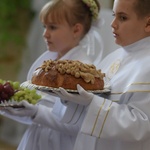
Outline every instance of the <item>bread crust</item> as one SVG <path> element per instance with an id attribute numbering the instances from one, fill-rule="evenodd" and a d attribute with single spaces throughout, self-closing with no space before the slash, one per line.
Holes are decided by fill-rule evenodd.
<path id="1" fill-rule="evenodd" d="M 37 85 L 51 87 L 56 88 L 63 87 L 64 89 L 77 90 L 77 84 L 79 84 L 86 90 L 103 90 L 104 88 L 104 82 L 103 78 L 94 77 L 94 82 L 85 82 L 85 80 L 81 77 L 75 77 L 75 76 L 71 74 L 63 73 L 63 74 L 59 72 L 57 67 L 54 66 L 56 65 L 52 65 L 48 70 L 44 70 L 46 69 L 42 67 L 37 68 L 35 72 L 34 71 L 32 79 L 31 81 L 32 83 Z"/>

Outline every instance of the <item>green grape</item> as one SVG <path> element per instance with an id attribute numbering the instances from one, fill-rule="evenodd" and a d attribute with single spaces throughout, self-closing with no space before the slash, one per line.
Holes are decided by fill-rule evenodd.
<path id="1" fill-rule="evenodd" d="M 35 89 L 31 89 L 31 90 L 27 88 L 23 88 L 19 90 L 19 91 L 14 94 L 13 99 L 17 101 L 27 100 L 29 103 L 36 104 L 37 102 L 41 97 L 41 96 L 37 94 Z"/>
<path id="2" fill-rule="evenodd" d="M 3 84 L 5 83 L 5 80 L 0 79 L 0 83 Z"/>
<path id="3" fill-rule="evenodd" d="M 19 99 L 20 98 L 16 95 L 15 95 L 11 97 L 11 101 L 13 99 L 18 101 Z"/>
<path id="4" fill-rule="evenodd" d="M 24 99 L 24 97 L 22 95 L 20 98 L 19 96 L 19 101 L 25 100 Z"/>
<path id="5" fill-rule="evenodd" d="M 19 91 L 14 94 L 17 95 L 19 97 L 23 96 L 25 93 L 25 91 Z"/>
<path id="6" fill-rule="evenodd" d="M 11 83 L 13 84 L 12 85 L 14 89 L 19 89 L 20 87 L 20 83 L 16 81 Z"/>
<path id="7" fill-rule="evenodd" d="M 32 104 L 36 104 L 38 102 L 36 100 L 32 100 L 31 102 Z"/>

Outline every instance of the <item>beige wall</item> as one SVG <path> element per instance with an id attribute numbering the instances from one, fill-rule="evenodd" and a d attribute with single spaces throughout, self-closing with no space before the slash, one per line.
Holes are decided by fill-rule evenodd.
<path id="1" fill-rule="evenodd" d="M 101 4 L 102 7 L 105 8 L 111 8 L 112 6 L 112 4 L 113 0 L 99 0 Z"/>

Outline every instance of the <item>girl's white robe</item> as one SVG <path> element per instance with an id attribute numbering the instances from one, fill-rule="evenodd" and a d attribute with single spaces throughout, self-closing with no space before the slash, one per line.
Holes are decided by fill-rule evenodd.
<path id="1" fill-rule="evenodd" d="M 51 122 L 55 126 L 43 126 L 39 123 L 34 123 L 30 125 L 23 137 L 20 144 L 19 145 L 18 150 L 50 150 L 48 149 L 55 150 L 69 150 L 73 149 L 74 142 L 76 137 L 77 131 L 73 130 L 78 130 L 78 128 L 67 130 L 67 128 L 65 132 L 65 127 L 62 126 L 64 125 L 59 124 L 59 120 L 56 119 L 60 117 L 58 116 L 62 114 L 65 112 L 65 106 L 61 104 L 59 98 L 48 95 L 47 94 L 45 99 L 43 98 L 39 103 L 41 104 L 39 109 L 39 113 L 42 117 L 41 120 L 42 122 L 42 118 L 46 116 L 47 117 L 46 119 Z M 62 59 L 69 59 L 73 60 L 77 59 L 82 61 L 84 62 L 91 63 L 91 60 L 85 55 L 80 46 L 78 46 L 67 53 Z M 55 101 L 60 104 L 59 105 L 60 111 L 54 117 L 54 113 L 52 114 L 51 110 L 53 105 Z M 52 55 L 51 52 L 47 52 L 44 54 L 46 59 L 55 59 L 56 54 Z M 71 131 L 73 131 L 74 132 L 68 135 Z M 41 57 L 42 59 L 41 61 L 43 62 L 43 57 Z M 35 69 L 35 65 L 34 67 L 30 69 Z M 55 107 L 57 108 L 57 106 L 55 103 Z M 36 67 L 37 65 L 39 63 L 36 63 Z M 40 59 L 37 61 L 40 62 Z"/>

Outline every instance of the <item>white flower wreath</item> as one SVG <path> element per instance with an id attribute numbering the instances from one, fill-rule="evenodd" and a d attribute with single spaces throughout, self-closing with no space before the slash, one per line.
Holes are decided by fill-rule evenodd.
<path id="1" fill-rule="evenodd" d="M 82 0 L 89 8 L 92 14 L 93 18 L 93 19 L 97 19 L 98 15 L 99 12 L 98 7 L 95 1 L 93 0 Z"/>

